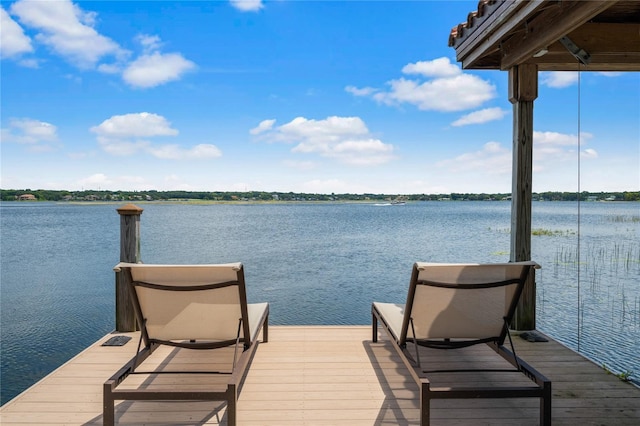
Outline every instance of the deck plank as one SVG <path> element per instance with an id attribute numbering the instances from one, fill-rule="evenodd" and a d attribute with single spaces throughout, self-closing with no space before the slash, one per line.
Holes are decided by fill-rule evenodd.
<path id="1" fill-rule="evenodd" d="M 408 371 L 384 335 L 373 344 L 368 326 L 271 326 L 269 342 L 260 344 L 239 397 L 238 406 L 238 424 L 264 426 L 418 425 L 419 392 Z M 532 343 L 516 338 L 515 343 L 519 355 L 553 381 L 553 425 L 640 425 L 640 389 L 617 379 L 598 366 L 556 342 Z M 0 425 L 78 424 L 89 425 L 102 424 L 102 383 L 132 356 L 136 348 L 137 333 L 131 333 L 132 341 L 121 347 L 100 346 L 110 335 L 105 337 L 23 393 L 0 408 Z M 538 425 L 538 402 L 533 399 L 510 399 L 496 400 L 478 399 L 474 400 L 441 400 L 432 402 L 432 424 L 445 426 L 487 424 L 496 425 Z M 127 402 L 117 403 L 116 414 L 119 424 L 181 425 L 186 424 L 226 425 L 225 403 L 207 402 Z M 183 369 L 188 367 L 226 369 L 232 355 L 230 351 L 211 357 L 204 351 L 187 351 L 161 347 L 148 364 L 154 368 L 166 368 L 166 358 L 172 358 L 171 368 Z M 454 362 L 487 363 L 496 367 L 501 362 L 488 348 L 481 346 L 458 351 L 423 351 L 421 355 L 425 367 L 442 368 Z M 199 389 L 211 386 L 213 378 L 166 375 L 152 379 L 142 375 L 132 377 L 130 385 L 177 386 Z M 461 384 L 472 380 L 467 377 L 444 374 L 433 382 Z M 522 379 L 517 374 L 515 379 L 492 376 L 493 384 Z"/>

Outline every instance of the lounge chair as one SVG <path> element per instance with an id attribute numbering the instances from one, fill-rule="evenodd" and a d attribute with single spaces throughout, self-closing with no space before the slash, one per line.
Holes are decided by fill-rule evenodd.
<path id="1" fill-rule="evenodd" d="M 512 343 L 510 351 L 503 344 L 508 336 L 510 344 L 509 326 L 527 278 L 538 265 L 534 262 L 515 262 L 499 264 L 448 264 L 414 263 L 406 304 L 378 303 L 372 304 L 373 342 L 378 340 L 378 322 L 382 326 L 420 389 L 420 425 L 429 425 L 431 399 L 510 398 L 536 397 L 540 399 L 540 424 L 551 425 L 551 382 L 516 355 Z M 429 377 L 435 377 L 434 373 L 469 374 L 473 371 L 462 368 L 426 371 L 421 366 L 419 346 L 436 349 L 457 349 L 474 345 L 484 343 L 513 365 L 506 370 L 522 373 L 537 385 L 519 386 L 482 387 L 464 386 L 432 387 Z M 484 375 L 496 370 L 486 369 Z"/>
<path id="2" fill-rule="evenodd" d="M 141 335 L 136 355 L 104 384 L 103 423 L 110 426 L 115 422 L 114 400 L 163 400 L 226 401 L 227 425 L 236 425 L 236 405 L 238 393 L 258 344 L 258 334 L 262 328 L 262 342 L 268 341 L 268 316 L 269 308 L 267 303 L 247 304 L 243 267 L 241 263 L 210 265 L 157 265 L 121 263 L 115 267 L 128 279 L 130 291 Z M 149 386 L 155 380 L 161 382 L 160 376 L 171 363 L 171 355 L 159 366 L 151 367 L 151 371 L 141 372 L 138 368 L 162 344 L 178 348 L 212 350 L 213 361 L 221 351 L 226 351 L 224 371 L 197 371 L 198 367 L 188 365 L 190 371 L 178 370 L 169 372 L 185 375 L 181 383 L 206 374 L 217 374 L 215 380 L 224 375 L 222 386 L 214 390 L 208 387 L 191 389 L 179 389 L 175 386 Z M 128 385 L 124 390 L 117 387 L 129 376 L 136 373 L 147 374 L 148 381 L 139 386 Z"/>

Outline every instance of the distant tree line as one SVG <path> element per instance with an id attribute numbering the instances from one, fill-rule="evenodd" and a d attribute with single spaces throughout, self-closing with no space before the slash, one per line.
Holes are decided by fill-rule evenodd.
<path id="1" fill-rule="evenodd" d="M 283 201 L 288 202 L 299 201 L 303 202 L 326 201 L 392 201 L 396 200 L 409 201 L 467 201 L 510 200 L 511 193 L 486 194 L 461 193 L 439 194 L 349 194 L 325 194 L 282 192 L 248 191 L 241 192 L 201 191 L 117 191 L 91 190 L 77 191 L 32 189 L 8 190 L 0 189 L 0 200 L 5 201 L 27 200 L 40 201 L 124 201 L 179 201 L 192 200 L 232 202 L 237 201 Z M 533 194 L 533 200 L 550 201 L 622 201 L 640 201 L 640 192 L 585 192 L 579 194 L 575 192 L 545 192 Z"/>

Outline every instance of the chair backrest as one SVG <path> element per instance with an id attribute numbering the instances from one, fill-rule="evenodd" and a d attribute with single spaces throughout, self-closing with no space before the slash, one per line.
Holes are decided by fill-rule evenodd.
<path id="1" fill-rule="evenodd" d="M 210 347 L 225 346 L 236 342 L 239 331 L 240 341 L 247 345 L 251 343 L 249 329 L 246 292 L 242 263 L 199 265 L 162 265 L 121 263 L 117 266 L 123 271 L 130 274 L 131 293 L 138 320 L 146 341 L 170 344 L 177 342 L 201 341 Z M 242 318 L 242 329 L 238 329 Z"/>
<path id="2" fill-rule="evenodd" d="M 513 316 L 528 275 L 534 267 L 540 267 L 534 262 L 521 262 L 490 264 L 440 264 L 419 262 L 414 264 L 400 339 L 401 344 L 415 340 L 425 342 L 447 339 L 459 339 L 477 343 L 489 341 L 495 341 L 502 344 L 506 335 L 505 320 L 508 325 Z M 455 341 L 449 346 L 456 347 Z"/>

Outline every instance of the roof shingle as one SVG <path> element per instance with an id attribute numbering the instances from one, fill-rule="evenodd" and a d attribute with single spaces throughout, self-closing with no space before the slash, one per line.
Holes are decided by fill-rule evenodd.
<path id="1" fill-rule="evenodd" d="M 479 0 L 477 10 L 470 12 L 467 16 L 467 21 L 463 22 L 452 28 L 449 37 L 448 46 L 451 47 L 455 45 L 456 39 L 462 38 L 466 30 L 472 29 L 474 25 L 474 21 L 484 16 L 487 10 L 487 7 L 494 4 L 500 0 Z"/>

